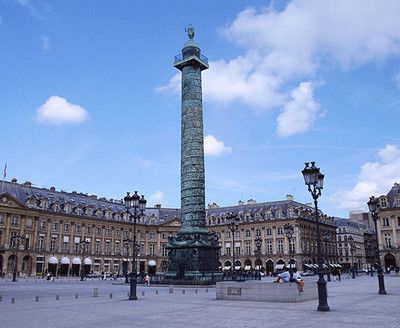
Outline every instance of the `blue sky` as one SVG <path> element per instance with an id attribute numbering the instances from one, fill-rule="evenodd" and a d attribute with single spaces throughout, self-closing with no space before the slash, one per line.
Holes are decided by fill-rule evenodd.
<path id="1" fill-rule="evenodd" d="M 210 62 L 210 69 L 203 74 L 204 118 L 206 141 L 206 202 L 226 206 L 252 198 L 259 202 L 284 199 L 288 193 L 301 202 L 311 202 L 301 174 L 305 161 L 315 160 L 325 175 L 325 187 L 320 200 L 321 209 L 329 215 L 346 217 L 349 210 L 364 209 L 369 196 L 386 193 L 395 181 L 400 182 L 400 61 L 400 3 L 396 1 L 95 1 L 60 1 L 0 0 L 0 98 L 1 140 L 0 163 L 7 164 L 7 180 L 16 177 L 20 183 L 28 180 L 39 187 L 55 186 L 58 190 L 87 192 L 111 198 L 122 198 L 126 191 L 138 190 L 149 199 L 149 206 L 159 202 L 168 207 L 180 207 L 180 113 L 179 72 L 173 68 L 173 56 L 180 53 L 186 39 L 185 26 L 193 23 L 197 42 Z"/>

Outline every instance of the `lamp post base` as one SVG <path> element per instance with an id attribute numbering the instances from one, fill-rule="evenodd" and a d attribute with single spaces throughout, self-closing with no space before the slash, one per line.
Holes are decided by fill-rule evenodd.
<path id="1" fill-rule="evenodd" d="M 318 294 L 319 304 L 317 308 L 318 312 L 319 311 L 325 312 L 330 311 L 330 307 L 328 306 L 327 299 L 327 289 L 326 284 L 327 284 L 324 278 L 323 274 L 319 274 L 319 279 L 317 282 L 318 290 Z"/>

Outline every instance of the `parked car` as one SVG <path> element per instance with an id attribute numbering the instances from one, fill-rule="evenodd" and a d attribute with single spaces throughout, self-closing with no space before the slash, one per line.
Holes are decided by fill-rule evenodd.
<path id="1" fill-rule="evenodd" d="M 315 274 L 313 271 L 307 270 L 299 274 L 302 276 L 314 276 Z"/>

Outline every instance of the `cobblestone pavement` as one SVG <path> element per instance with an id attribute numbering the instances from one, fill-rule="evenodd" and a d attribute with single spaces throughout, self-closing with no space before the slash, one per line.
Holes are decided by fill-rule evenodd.
<path id="1" fill-rule="evenodd" d="M 16 283 L 0 280 L 0 327 L 56 327 L 175 327 L 258 327 L 374 327 L 400 327 L 400 277 L 384 277 L 388 295 L 378 295 L 378 286 L 377 277 L 362 276 L 355 279 L 345 279 L 340 282 L 332 282 L 328 284 L 328 303 L 331 308 L 331 312 L 320 312 L 316 310 L 317 300 L 300 303 L 279 303 L 220 301 L 215 300 L 215 288 L 204 288 L 174 287 L 172 294 L 167 286 L 138 287 L 138 301 L 128 301 L 126 296 L 130 286 L 109 281 L 97 281 L 59 280 L 52 282 L 21 280 Z M 99 297 L 93 297 L 93 288 L 98 288 Z M 312 278 L 305 283 L 315 283 Z M 11 298 L 16 298 L 13 304 Z"/>

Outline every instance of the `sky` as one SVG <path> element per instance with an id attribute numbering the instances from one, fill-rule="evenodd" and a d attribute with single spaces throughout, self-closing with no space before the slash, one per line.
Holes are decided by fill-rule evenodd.
<path id="1" fill-rule="evenodd" d="M 6 180 L 31 181 L 35 186 L 87 193 L 120 200 L 129 191 L 137 190 L 147 198 L 149 207 L 161 202 L 164 207 L 180 207 L 180 72 L 173 67 L 174 56 L 180 53 L 187 38 L 185 27 L 193 23 L 196 41 L 209 61 L 209 70 L 203 71 L 203 102 L 205 139 L 206 203 L 229 206 L 251 199 L 261 202 L 283 200 L 290 193 L 297 202 L 308 203 L 312 201 L 301 174 L 305 162 L 314 161 L 325 175 L 324 186 L 318 205 L 328 215 L 346 217 L 351 210 L 366 210 L 369 196 L 386 194 L 395 182 L 400 182 L 400 36 L 400 1 L 341 0 L 249 1 L 244 0 L 196 1 L 97 1 L 0 0 L 0 166 L 7 164 Z"/>

